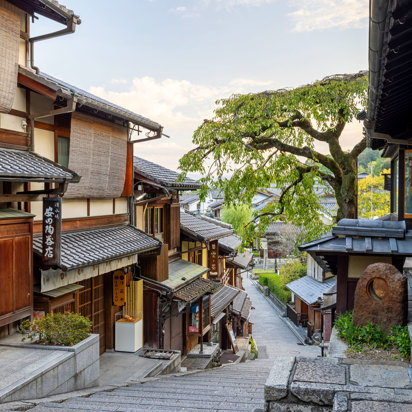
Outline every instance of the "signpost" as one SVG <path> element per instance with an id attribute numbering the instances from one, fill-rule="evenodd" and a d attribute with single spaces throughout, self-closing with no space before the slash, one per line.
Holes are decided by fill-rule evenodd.
<path id="1" fill-rule="evenodd" d="M 61 254 L 61 197 L 54 197 L 52 198 L 43 198 L 43 216 L 42 239 L 42 260 L 45 265 L 52 266 L 56 266 L 60 264 Z"/>

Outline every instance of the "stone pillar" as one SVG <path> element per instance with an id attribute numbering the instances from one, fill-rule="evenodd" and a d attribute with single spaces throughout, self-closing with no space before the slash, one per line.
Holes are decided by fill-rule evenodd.
<path id="1" fill-rule="evenodd" d="M 404 276 L 407 278 L 408 288 L 408 324 L 412 324 L 412 258 L 407 258 L 404 265 L 403 272 Z"/>

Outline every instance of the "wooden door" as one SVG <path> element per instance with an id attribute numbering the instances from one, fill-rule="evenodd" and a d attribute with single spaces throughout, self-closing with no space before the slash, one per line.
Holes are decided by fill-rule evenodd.
<path id="1" fill-rule="evenodd" d="M 80 314 L 90 319 L 93 323 L 92 332 L 100 335 L 100 354 L 104 353 L 106 349 L 105 344 L 105 317 L 104 308 L 105 310 L 104 301 L 104 283 L 103 276 L 94 277 L 78 283 L 85 288 L 79 291 L 78 304 L 78 309 Z"/>

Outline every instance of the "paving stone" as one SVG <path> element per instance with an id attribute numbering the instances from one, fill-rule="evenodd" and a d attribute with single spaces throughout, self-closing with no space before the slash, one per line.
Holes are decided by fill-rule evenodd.
<path id="1" fill-rule="evenodd" d="M 411 382 L 407 368 L 400 366 L 393 365 L 389 366 L 377 365 L 354 364 L 350 366 L 350 382 L 357 385 L 377 387 L 402 388 L 411 384 Z"/>
<path id="2" fill-rule="evenodd" d="M 367 401 L 353 401 L 351 404 L 351 411 L 354 412 L 372 412 L 370 411 L 377 412 L 411 412 L 411 405 L 404 404 L 398 403 L 387 402 Z"/>
<path id="3" fill-rule="evenodd" d="M 309 403 L 313 403 L 317 405 L 326 405 L 333 406 L 334 397 L 336 392 L 340 392 L 344 389 L 344 385 L 328 384 L 323 383 L 303 382 L 293 382 L 290 386 L 290 392 L 303 402 Z"/>
<path id="4" fill-rule="evenodd" d="M 346 382 L 346 370 L 345 366 L 334 364 L 328 362 L 308 361 L 303 362 L 297 362 L 295 373 L 293 377 L 293 381 L 327 383 L 344 385 Z"/>
<path id="5" fill-rule="evenodd" d="M 349 403 L 349 394 L 347 393 L 336 393 L 334 398 L 333 405 L 333 412 L 346 412 L 348 411 Z"/>
<path id="6" fill-rule="evenodd" d="M 281 399 L 287 396 L 288 390 L 288 383 L 289 379 L 295 360 L 292 356 L 287 358 L 281 358 L 277 360 L 274 364 L 266 381 L 265 388 L 265 401 L 277 400 Z"/>

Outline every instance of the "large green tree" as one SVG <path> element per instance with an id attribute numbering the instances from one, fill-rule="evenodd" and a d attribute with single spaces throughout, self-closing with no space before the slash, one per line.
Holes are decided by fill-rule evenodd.
<path id="1" fill-rule="evenodd" d="M 319 183 L 326 185 L 334 192 L 339 207 L 337 217 L 353 218 L 356 214 L 357 182 L 357 158 L 366 146 L 366 138 L 361 135 L 356 145 L 349 151 L 343 150 L 340 139 L 346 124 L 354 120 L 359 112 L 366 106 L 367 90 L 367 79 L 364 71 L 356 74 L 331 76 L 306 86 L 296 88 L 233 96 L 218 101 L 213 117 L 204 121 L 193 134 L 193 143 L 197 146 L 182 157 L 180 167 L 184 173 L 193 172 L 202 174 L 202 195 L 206 194 L 208 186 L 220 187 L 224 190 L 226 203 L 250 203 L 257 190 L 275 186 L 281 191 L 279 198 L 257 213 L 254 218 L 260 229 L 265 228 L 271 220 L 280 218 L 306 228 L 307 237 L 316 236 L 322 228 L 321 209 L 319 202 Z M 314 148 L 317 142 L 325 143 L 329 149 L 329 156 Z"/>

